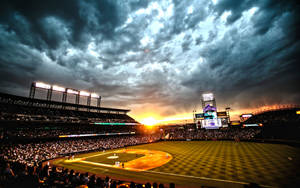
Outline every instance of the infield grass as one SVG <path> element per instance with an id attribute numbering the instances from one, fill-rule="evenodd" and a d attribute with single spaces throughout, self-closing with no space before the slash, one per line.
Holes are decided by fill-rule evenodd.
<path id="1" fill-rule="evenodd" d="M 298 187 L 300 180 L 300 149 L 286 145 L 245 142 L 221 141 L 167 141 L 129 147 L 127 148 L 134 149 L 142 149 L 163 151 L 172 155 L 172 160 L 162 166 L 152 169 L 140 172 L 131 171 L 122 169 L 98 166 L 91 164 L 81 163 L 80 161 L 67 163 L 64 159 L 55 160 L 53 164 L 71 169 L 102 175 L 107 175 L 117 179 L 130 180 L 143 183 L 150 182 L 168 183 L 173 182 L 179 187 L 198 187 L 202 185 L 220 187 L 243 187 L 245 183 L 254 182 L 269 187 Z M 112 156 L 115 150 L 111 150 L 104 153 L 100 152 L 77 155 L 76 158 L 86 158 L 85 161 L 89 161 L 97 163 L 114 164 L 113 160 L 106 158 Z M 142 157 L 142 155 L 120 153 L 117 155 L 122 155 L 118 161 L 130 161 Z"/>
<path id="2" fill-rule="evenodd" d="M 118 154 L 112 153 L 108 153 L 103 155 L 87 158 L 86 161 L 94 162 L 108 164 L 112 165 L 116 163 L 114 162 L 127 162 L 141 157 L 145 155 L 139 154 L 121 153 L 116 153 Z M 111 159 L 108 157 L 115 157 L 113 156 L 117 156 L 117 158 L 111 158 Z"/>

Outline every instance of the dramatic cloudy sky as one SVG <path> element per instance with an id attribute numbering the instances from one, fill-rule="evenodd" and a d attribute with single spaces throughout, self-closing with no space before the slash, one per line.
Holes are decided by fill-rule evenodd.
<path id="1" fill-rule="evenodd" d="M 2 0 L 0 4 L 0 91 L 24 96 L 28 96 L 30 83 L 37 80 L 59 85 L 98 92 L 103 98 L 103 106 L 119 107 L 132 109 L 131 115 L 139 120 L 150 115 L 160 119 L 190 113 L 195 109 L 200 110 L 200 97 L 203 92 L 210 91 L 215 93 L 219 110 L 229 105 L 234 111 L 239 112 L 266 105 L 283 104 L 299 104 L 300 100 L 299 73 L 300 35 L 300 7 L 296 1 L 280 0 L 161 0 L 154 1 L 145 0 L 64 0 Z"/>

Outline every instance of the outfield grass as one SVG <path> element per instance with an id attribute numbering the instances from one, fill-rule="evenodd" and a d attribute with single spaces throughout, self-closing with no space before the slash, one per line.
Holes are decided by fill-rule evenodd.
<path id="1" fill-rule="evenodd" d="M 199 185 L 203 185 L 221 187 L 243 187 L 244 183 L 254 182 L 260 184 L 272 187 L 298 187 L 300 180 L 300 149 L 285 145 L 243 142 L 238 143 L 230 141 L 173 141 L 171 142 L 163 142 L 127 147 L 129 148 L 155 150 L 163 151 L 172 155 L 173 159 L 162 166 L 149 170 L 141 172 L 137 172 L 107 167 L 97 166 L 90 164 L 85 164 L 78 162 L 67 163 L 62 159 L 54 161 L 54 164 L 76 170 L 87 171 L 92 173 L 108 175 L 115 178 L 139 181 L 142 182 L 157 182 L 168 183 L 173 182 L 177 185 L 187 187 L 199 187 Z M 100 152 L 79 155 L 75 157 L 87 157 L 87 161 L 99 162 L 104 163 L 111 164 L 107 157 L 113 155 L 113 150 L 103 154 Z M 142 156 L 125 154 L 121 157 L 127 160 L 133 160 Z M 99 153 L 102 154 L 95 157 L 88 157 Z"/>

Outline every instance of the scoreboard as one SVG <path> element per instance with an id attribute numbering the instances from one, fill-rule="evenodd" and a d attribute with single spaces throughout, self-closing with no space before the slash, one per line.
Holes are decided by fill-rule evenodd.
<path id="1" fill-rule="evenodd" d="M 202 113 L 198 113 L 200 114 L 195 114 L 195 118 L 198 119 L 204 119 L 204 114 Z"/>

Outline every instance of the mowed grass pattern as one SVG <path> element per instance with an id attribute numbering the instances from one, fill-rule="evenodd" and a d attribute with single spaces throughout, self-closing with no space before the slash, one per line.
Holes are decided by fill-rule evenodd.
<path id="1" fill-rule="evenodd" d="M 299 182 L 300 178 L 299 174 L 300 160 L 299 149 L 284 145 L 243 142 L 219 141 L 211 141 L 191 142 L 183 141 L 181 142 L 163 142 L 156 145 L 149 145 L 149 149 L 159 149 L 168 152 L 173 155 L 173 160 L 161 167 L 152 170 L 154 171 L 169 172 L 177 174 L 205 177 L 219 179 L 233 180 L 245 182 L 254 182 L 266 185 L 282 185 Z M 291 156 L 292 160 L 287 159 Z M 144 148 L 146 146 L 140 146 Z"/>
<path id="2" fill-rule="evenodd" d="M 132 172 L 120 169 L 106 169 L 100 168 L 91 170 L 91 166 L 84 167 L 85 164 L 79 164 L 73 163 L 72 165 L 59 162 L 60 165 L 75 169 L 88 171 L 99 174 L 103 173 L 117 177 L 140 179 L 144 181 L 174 182 L 178 185 L 196 187 L 197 183 L 209 184 L 215 186 L 220 186 L 220 184 L 216 184 L 202 181 L 201 177 L 224 180 L 229 180 L 241 182 L 252 182 L 273 187 L 298 187 L 300 180 L 300 149 L 286 145 L 243 142 L 221 141 L 167 141 L 143 145 L 133 146 L 129 148 L 156 150 L 164 151 L 171 154 L 173 158 L 170 162 L 160 167 L 150 170 L 150 172 Z M 222 187 L 232 187 L 232 185 L 221 184 Z M 159 174 L 161 172 L 164 174 Z"/>

